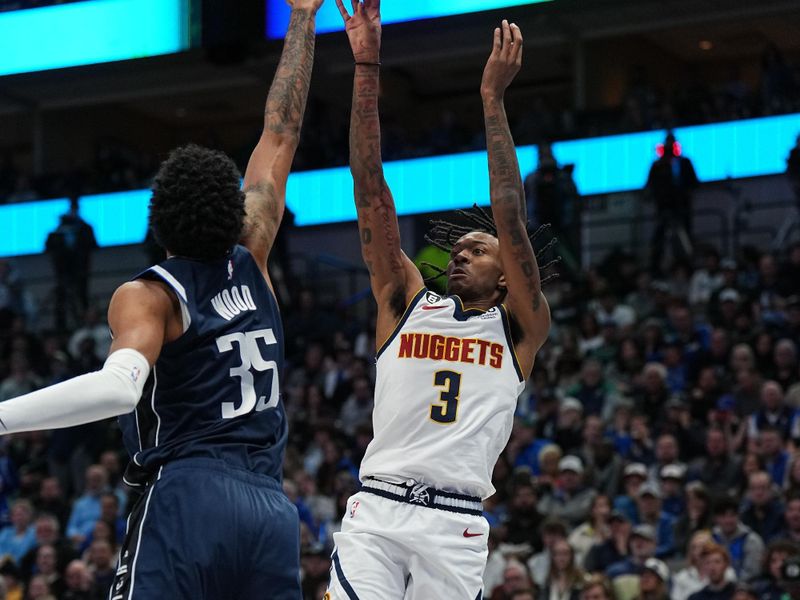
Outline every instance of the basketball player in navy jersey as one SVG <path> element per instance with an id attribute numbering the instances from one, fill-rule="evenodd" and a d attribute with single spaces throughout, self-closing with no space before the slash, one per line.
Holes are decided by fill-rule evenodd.
<path id="1" fill-rule="evenodd" d="M 375 434 L 360 465 L 361 491 L 349 499 L 340 532 L 335 532 L 328 600 L 380 600 L 480 599 L 490 526 L 482 515 L 482 500 L 495 493 L 491 483 L 492 468 L 509 438 L 518 397 L 533 366 L 535 354 L 549 335 L 550 312 L 542 292 L 539 266 L 526 230 L 523 186 L 503 101 L 505 91 L 521 68 L 523 39 L 518 27 L 505 21 L 494 31 L 494 42 L 481 85 L 488 149 L 492 217 L 486 212 L 463 213 L 481 229 L 438 223 L 431 239 L 439 246 L 452 246 L 447 271 L 447 297 L 426 291 L 421 273 L 402 251 L 394 201 L 383 175 L 378 107 L 381 33 L 380 0 L 351 0 L 352 14 L 337 0 L 355 60 L 350 135 L 350 158 L 362 251 L 378 308 L 376 337 L 378 344 L 373 424 Z"/>
<path id="2" fill-rule="evenodd" d="M 281 490 L 281 471 L 288 426 L 278 390 L 283 357 L 283 332 L 267 269 L 267 259 L 284 210 L 285 186 L 298 142 L 310 83 L 315 43 L 315 16 L 323 0 L 294 0 L 281 60 L 267 99 L 263 132 L 247 166 L 242 192 L 237 167 L 225 154 L 190 145 L 173 151 L 155 178 L 149 218 L 154 233 L 169 257 L 118 288 L 110 302 L 108 319 L 114 338 L 103 369 L 3 403 L 0 407 L 0 426 L 4 433 L 66 427 L 119 415 L 124 439 L 132 458 L 125 480 L 143 491 L 131 514 L 109 600 L 298 599 L 301 595 L 299 580 L 299 528 L 296 510 Z"/>

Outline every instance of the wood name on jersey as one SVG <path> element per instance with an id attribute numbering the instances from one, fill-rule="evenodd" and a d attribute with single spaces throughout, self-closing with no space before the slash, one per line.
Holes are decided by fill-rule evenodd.
<path id="1" fill-rule="evenodd" d="M 497 369 L 502 369 L 504 351 L 504 345 L 477 338 L 461 338 L 436 334 L 407 332 L 400 335 L 398 358 L 430 359 L 432 360 L 484 365 Z"/>

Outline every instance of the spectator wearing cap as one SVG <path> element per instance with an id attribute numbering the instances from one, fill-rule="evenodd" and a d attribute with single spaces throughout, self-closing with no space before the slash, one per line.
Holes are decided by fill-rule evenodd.
<path id="1" fill-rule="evenodd" d="M 769 544 L 766 549 L 760 576 L 752 581 L 752 587 L 759 600 L 780 600 L 786 593 L 785 587 L 781 585 L 783 565 L 787 558 L 795 556 L 800 552 L 800 546 L 791 542 L 780 540 Z"/>
<path id="2" fill-rule="evenodd" d="M 703 553 L 709 544 L 714 544 L 709 530 L 704 530 L 694 533 L 686 551 L 688 565 L 673 576 L 671 594 L 672 600 L 686 600 L 692 594 L 704 588 L 709 582 L 704 572 L 702 563 L 703 559 Z M 736 573 L 730 565 L 726 571 L 726 580 L 736 582 Z"/>
<path id="3" fill-rule="evenodd" d="M 670 570 L 664 562 L 656 558 L 649 558 L 645 563 L 640 578 L 639 586 L 640 590 L 637 600 L 670 600 L 669 588 L 670 584 Z"/>
<path id="4" fill-rule="evenodd" d="M 707 489 L 702 482 L 695 481 L 685 485 L 686 510 L 676 521 L 674 527 L 675 548 L 680 552 L 684 551 L 693 535 L 701 531 L 709 531 L 713 524 L 711 502 Z"/>
<path id="5" fill-rule="evenodd" d="M 540 587 L 544 586 L 551 569 L 553 553 L 553 549 L 559 541 L 565 541 L 567 537 L 567 525 L 561 520 L 554 517 L 549 517 L 542 522 L 539 533 L 542 544 L 542 549 L 531 557 L 527 563 L 527 567 L 535 584 Z"/>
<path id="6" fill-rule="evenodd" d="M 609 519 L 612 509 L 609 497 L 599 493 L 592 501 L 589 519 L 577 527 L 569 534 L 568 541 L 575 552 L 576 563 L 583 566 L 586 556 L 593 546 L 606 540 L 610 536 Z"/>
<path id="7" fill-rule="evenodd" d="M 553 546 L 551 552 L 552 557 L 549 572 L 543 587 L 542 597 L 551 600 L 579 600 L 581 590 L 583 586 L 584 576 L 582 569 L 576 563 L 574 551 L 566 539 L 560 539 Z"/>
<path id="8" fill-rule="evenodd" d="M 702 309 L 709 301 L 714 291 L 720 288 L 725 283 L 725 279 L 720 267 L 720 257 L 718 251 L 713 248 L 707 248 L 703 255 L 703 266 L 695 270 L 690 281 L 688 298 L 691 305 Z"/>
<path id="9" fill-rule="evenodd" d="M 794 490 L 788 492 L 786 496 L 786 502 L 785 513 L 782 515 L 783 519 L 783 525 L 781 533 L 781 538 L 800 545 L 800 491 Z"/>
<path id="10" fill-rule="evenodd" d="M 782 534 L 783 524 L 784 507 L 781 501 L 775 497 L 774 484 L 769 473 L 762 471 L 757 471 L 749 476 L 747 494 L 741 514 L 741 521 L 759 535 L 766 544 Z"/>
<path id="11" fill-rule="evenodd" d="M 662 558 L 668 557 L 674 553 L 674 537 L 673 532 L 674 520 L 672 516 L 662 510 L 661 494 L 657 484 L 647 482 L 639 488 L 637 502 L 640 523 L 652 526 L 657 533 L 657 540 L 656 557 Z"/>
<path id="12" fill-rule="evenodd" d="M 659 480 L 662 497 L 662 510 L 676 520 L 685 512 L 686 506 L 686 502 L 684 496 L 684 482 L 686 469 L 684 465 L 677 463 L 664 465 L 660 471 Z"/>
<path id="13" fill-rule="evenodd" d="M 581 369 L 579 382 L 567 390 L 567 395 L 580 401 L 585 415 L 598 416 L 603 415 L 606 402 L 608 397 L 612 391 L 611 387 L 605 379 L 601 363 L 595 359 L 587 359 Z"/>
<path id="14" fill-rule="evenodd" d="M 781 484 L 784 480 L 789 461 L 789 454 L 784 448 L 785 444 L 781 429 L 775 426 L 769 425 L 765 425 L 759 432 L 757 439 L 758 441 L 759 455 L 762 460 L 774 483 Z"/>
<path id="15" fill-rule="evenodd" d="M 566 397 L 560 403 L 558 419 L 556 429 L 552 440 L 566 453 L 568 454 L 579 449 L 583 442 L 582 428 L 583 426 L 583 406 L 579 400 L 571 397 Z"/>
<path id="16" fill-rule="evenodd" d="M 717 501 L 714 506 L 714 526 L 712 530 L 712 536 L 715 542 L 723 546 L 737 575 L 740 580 L 747 581 L 759 574 L 761 570 L 761 563 L 764 552 L 764 544 L 760 536 L 741 522 L 738 512 L 738 502 L 733 497 L 727 496 Z"/>
<path id="17" fill-rule="evenodd" d="M 651 525 L 641 524 L 633 528 L 630 538 L 630 555 L 626 558 L 608 568 L 606 574 L 612 582 L 615 598 L 619 600 L 632 600 L 639 594 L 639 580 L 646 561 L 654 557 L 656 549 L 656 531 Z"/>
<path id="18" fill-rule="evenodd" d="M 726 579 L 726 572 L 731 562 L 731 558 L 726 548 L 716 543 L 708 543 L 702 551 L 702 559 L 703 571 L 708 579 L 708 583 L 705 587 L 689 596 L 688 600 L 732 600 L 736 585 Z"/>
<path id="19" fill-rule="evenodd" d="M 539 530 L 543 517 L 537 509 L 537 494 L 536 489 L 530 477 L 518 479 L 513 488 L 508 508 L 508 520 L 506 526 L 508 531 L 507 542 L 514 544 L 529 542 L 537 539 Z"/>
<path id="20" fill-rule="evenodd" d="M 630 463 L 625 468 L 623 472 L 623 493 L 614 498 L 613 509 L 619 511 L 625 515 L 628 520 L 634 523 L 639 523 L 638 506 L 637 508 L 636 499 L 640 488 L 647 479 L 647 467 L 641 463 Z"/>
<path id="21" fill-rule="evenodd" d="M 648 468 L 648 481 L 658 484 L 660 480 L 661 470 L 668 465 L 686 466 L 680 460 L 680 451 L 676 437 L 669 433 L 663 433 L 657 437 L 654 449 L 655 460 Z"/>
<path id="22" fill-rule="evenodd" d="M 584 485 L 584 468 L 581 460 L 576 456 L 568 455 L 561 459 L 559 466 L 560 475 L 558 485 L 547 493 L 539 502 L 537 507 L 540 513 L 558 517 L 565 520 L 572 527 L 576 526 L 588 518 L 592 501 L 596 494 L 595 490 Z"/>
<path id="23" fill-rule="evenodd" d="M 609 535 L 607 539 L 592 546 L 584 560 L 584 567 L 587 572 L 594 573 L 605 573 L 610 566 L 624 560 L 629 552 L 629 545 L 631 530 L 631 523 L 624 514 L 618 511 L 612 511 L 608 519 Z"/>
<path id="24" fill-rule="evenodd" d="M 691 481 L 696 480 L 703 482 L 711 495 L 725 494 L 738 487 L 740 480 L 740 459 L 729 451 L 729 443 L 725 431 L 718 426 L 711 426 L 706 434 L 705 450 L 706 454 L 691 463 L 687 479 Z"/>
<path id="25" fill-rule="evenodd" d="M 734 329 L 736 320 L 742 309 L 742 296 L 737 290 L 731 287 L 725 287 L 718 292 L 715 304 L 713 298 L 710 304 L 712 308 L 710 311 L 711 322 L 717 328 L 728 330 Z"/>

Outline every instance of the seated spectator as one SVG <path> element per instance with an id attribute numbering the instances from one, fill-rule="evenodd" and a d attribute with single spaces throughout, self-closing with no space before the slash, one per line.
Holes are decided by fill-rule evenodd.
<path id="1" fill-rule="evenodd" d="M 29 582 L 27 587 L 26 600 L 56 600 L 56 597 L 52 593 L 45 577 L 41 575 L 35 575 Z"/>
<path id="2" fill-rule="evenodd" d="M 680 451 L 676 437 L 670 433 L 663 433 L 656 438 L 655 451 L 655 461 L 649 466 L 648 473 L 648 479 L 651 483 L 658 484 L 660 480 L 660 475 L 663 468 L 668 465 L 675 465 L 681 467 L 685 466 L 680 460 Z"/>
<path id="3" fill-rule="evenodd" d="M 533 543 L 538 537 L 539 529 L 543 519 L 542 515 L 537 509 L 537 493 L 530 477 L 516 482 L 509 504 L 507 525 L 508 535 L 507 541 L 512 544 L 527 543 L 532 543 L 537 549 L 538 545 Z"/>
<path id="4" fill-rule="evenodd" d="M 759 600 L 781 600 L 787 592 L 782 582 L 782 568 L 786 559 L 797 555 L 800 550 L 800 546 L 790 542 L 778 541 L 768 545 L 764 557 L 761 574 L 750 583 Z"/>
<path id="5" fill-rule="evenodd" d="M 785 445 L 780 430 L 776 427 L 768 425 L 761 429 L 758 436 L 758 440 L 759 456 L 764 464 L 765 470 L 767 470 L 775 484 L 780 485 L 784 480 L 789 461 L 789 453 L 784 449 Z"/>
<path id="6" fill-rule="evenodd" d="M 321 584 L 326 587 L 330 577 L 329 572 L 331 565 L 330 553 L 325 547 L 320 544 L 313 545 L 304 551 L 301 558 L 302 588 L 304 598 L 314 598 Z"/>
<path id="7" fill-rule="evenodd" d="M 64 578 L 65 590 L 62 595 L 60 600 L 95 600 L 91 594 L 92 588 L 92 577 L 87 565 L 82 560 L 73 560 L 66 566 Z"/>
<path id="8" fill-rule="evenodd" d="M 672 589 L 671 594 L 672 600 L 687 600 L 690 595 L 702 589 L 708 584 L 708 580 L 703 571 L 702 556 L 708 544 L 713 543 L 711 533 L 706 530 L 697 532 L 693 535 L 686 550 L 687 566 L 676 573 L 672 581 Z M 729 581 L 736 582 L 736 574 L 732 567 L 727 567 L 726 577 Z"/>
<path id="9" fill-rule="evenodd" d="M 490 595 L 489 600 L 512 600 L 514 592 L 529 589 L 534 585 L 524 565 L 515 559 L 509 559 L 506 564 L 503 575 L 503 583 L 495 588 Z"/>
<path id="10" fill-rule="evenodd" d="M 605 380 L 601 363 L 594 359 L 587 359 L 581 368 L 580 381 L 574 386 L 567 389 L 566 393 L 569 397 L 573 397 L 582 403 L 583 414 L 596 416 L 604 414 L 606 401 L 611 391 L 611 387 Z"/>
<path id="11" fill-rule="evenodd" d="M 590 573 L 605 573 L 610 566 L 624 560 L 628 555 L 631 530 L 631 523 L 623 513 L 615 511 L 609 517 L 609 535 L 607 539 L 593 546 L 588 552 L 584 561 L 584 569 Z"/>
<path id="12" fill-rule="evenodd" d="M 566 540 L 567 534 L 567 527 L 563 522 L 555 518 L 550 517 L 542 523 L 541 530 L 542 550 L 534 555 L 528 560 L 527 565 L 528 570 L 535 584 L 540 588 L 544 587 L 551 571 L 553 554 L 553 549 L 558 542 Z"/>
<path id="13" fill-rule="evenodd" d="M 624 468 L 624 463 L 622 458 L 614 450 L 614 445 L 612 440 L 603 437 L 593 448 L 592 483 L 594 488 L 598 490 L 598 493 L 614 498 L 619 490 Z"/>
<path id="14" fill-rule="evenodd" d="M 760 404 L 758 410 L 748 418 L 748 436 L 753 439 L 758 438 L 760 433 L 767 427 L 776 428 L 781 438 L 785 440 L 800 438 L 800 425 L 795 414 L 795 409 L 785 404 L 784 397 L 784 390 L 778 382 L 770 380 L 763 383 L 760 392 Z"/>
<path id="15" fill-rule="evenodd" d="M 697 459 L 691 464 L 687 480 L 699 480 L 704 484 L 711 495 L 720 495 L 729 493 L 736 490 L 740 479 L 740 460 L 730 452 L 729 444 L 724 430 L 717 426 L 713 426 L 708 429 L 706 436 L 706 455 Z"/>
<path id="16" fill-rule="evenodd" d="M 573 530 L 569 535 L 568 540 L 575 553 L 575 564 L 582 566 L 587 555 L 592 547 L 603 542 L 608 539 L 611 533 L 609 526 L 609 519 L 611 512 L 611 503 L 607 495 L 599 494 L 592 500 L 589 519 Z"/>
<path id="17" fill-rule="evenodd" d="M 782 534 L 783 522 L 784 507 L 781 501 L 775 497 L 772 480 L 769 474 L 763 471 L 759 471 L 750 475 L 747 494 L 741 514 L 741 522 L 750 528 L 761 537 L 766 544 Z"/>
<path id="18" fill-rule="evenodd" d="M 613 506 L 614 510 L 619 511 L 625 515 L 628 520 L 634 523 L 639 523 L 638 507 L 636 503 L 640 488 L 646 480 L 647 474 L 647 469 L 645 465 L 641 463 L 631 463 L 624 468 L 623 475 L 623 481 L 624 493 L 617 496 L 614 500 Z"/>
<path id="19" fill-rule="evenodd" d="M 783 525 L 781 529 L 781 533 L 780 538 L 800 545 L 800 491 L 787 492 L 786 500 L 785 513 L 783 516 Z"/>
<path id="20" fill-rule="evenodd" d="M 652 526 L 657 533 L 657 540 L 656 557 L 668 557 L 674 553 L 673 518 L 662 510 L 660 492 L 657 486 L 651 483 L 646 483 L 639 488 L 637 501 L 640 523 Z"/>
<path id="21" fill-rule="evenodd" d="M 543 588 L 542 597 L 551 600 L 579 600 L 584 578 L 582 570 L 576 565 L 574 551 L 567 541 L 562 538 L 555 543 L 552 548 L 552 557 L 550 569 Z"/>
<path id="22" fill-rule="evenodd" d="M 50 514 L 54 516 L 58 520 L 59 530 L 67 524 L 70 513 L 70 508 L 69 503 L 64 496 L 62 488 L 57 477 L 46 477 L 41 482 L 39 489 L 39 493 L 35 501 L 35 507 L 38 512 Z"/>
<path id="23" fill-rule="evenodd" d="M 764 551 L 764 544 L 760 536 L 740 521 L 738 513 L 738 503 L 733 497 L 724 497 L 715 503 L 713 511 L 715 525 L 711 532 L 715 543 L 721 545 L 725 551 L 727 563 L 733 566 L 739 580 L 748 581 L 761 572 L 761 563 Z M 711 584 L 715 584 L 713 578 L 709 575 Z"/>
<path id="24" fill-rule="evenodd" d="M 580 600 L 613 600 L 613 596 L 610 583 L 603 575 L 594 575 L 587 578 L 580 596 Z"/>
<path id="25" fill-rule="evenodd" d="M 368 377 L 362 376 L 353 380 L 352 385 L 352 392 L 343 404 L 340 416 L 342 430 L 349 436 L 353 436 L 357 427 L 363 423 L 371 420 L 374 403 L 374 397 L 371 383 Z"/>
<path id="26" fill-rule="evenodd" d="M 632 600 L 639 595 L 639 580 L 646 561 L 654 557 L 657 543 L 655 529 L 650 525 L 641 524 L 633 528 L 630 538 L 630 555 L 621 561 L 609 567 L 606 572 L 612 584 L 616 600 Z"/>
<path id="27" fill-rule="evenodd" d="M 640 591 L 637 600 L 670 600 L 670 571 L 666 564 L 660 560 L 655 558 L 651 558 L 646 561 L 640 577 L 639 585 Z"/>
<path id="28" fill-rule="evenodd" d="M 27 580 L 34 572 L 38 549 L 46 544 L 56 549 L 58 571 L 63 571 L 67 564 L 76 557 L 75 550 L 69 542 L 61 537 L 59 523 L 53 515 L 45 514 L 40 514 L 34 523 L 35 533 L 35 546 L 25 554 L 19 563 L 23 577 Z"/>
<path id="29" fill-rule="evenodd" d="M 559 463 L 560 475 L 558 485 L 545 494 L 536 507 L 539 512 L 564 519 L 572 527 L 576 526 L 588 517 L 592 500 L 596 494 L 595 490 L 584 485 L 584 470 L 581 460 L 574 456 L 565 456 Z"/>
<path id="30" fill-rule="evenodd" d="M 630 434 L 630 446 L 628 449 L 627 456 L 630 461 L 641 463 L 648 465 L 654 461 L 654 445 L 652 433 L 650 426 L 650 418 L 644 414 L 636 414 L 631 417 Z"/>
<path id="31" fill-rule="evenodd" d="M 68 538 L 78 545 L 86 539 L 94 527 L 95 522 L 101 517 L 101 496 L 108 488 L 108 478 L 106 470 L 101 465 L 92 465 L 86 471 L 86 482 L 84 492 L 74 503 L 66 531 Z"/>
<path id="32" fill-rule="evenodd" d="M 684 487 L 683 483 L 685 474 L 685 467 L 679 464 L 669 464 L 661 468 L 660 475 L 660 482 L 662 497 L 662 510 L 676 520 L 685 513 L 686 504 L 684 496 Z"/>
<path id="33" fill-rule="evenodd" d="M 43 545 L 38 548 L 36 556 L 35 567 L 36 576 L 44 578 L 51 592 L 56 598 L 60 598 L 64 590 L 64 582 L 61 576 L 57 561 L 57 553 L 55 548 L 50 545 Z"/>
<path id="34" fill-rule="evenodd" d="M 706 488 L 701 482 L 696 481 L 686 485 L 686 511 L 676 520 L 674 528 L 676 549 L 680 552 L 687 547 L 690 539 L 698 532 L 708 530 L 712 527 L 712 519 L 711 502 Z"/>
<path id="35" fill-rule="evenodd" d="M 27 500 L 21 499 L 13 503 L 11 510 L 11 524 L 0 530 L 0 556 L 9 555 L 18 565 L 24 555 L 36 545 L 35 529 L 32 524 L 33 510 L 31 503 Z"/>
<path id="36" fill-rule="evenodd" d="M 689 600 L 732 600 L 736 586 L 733 582 L 727 580 L 726 575 L 727 570 L 731 563 L 731 559 L 726 548 L 714 543 L 708 543 L 702 553 L 703 572 L 709 581 L 705 587 L 689 596 Z"/>
<path id="37" fill-rule="evenodd" d="M 105 590 L 110 590 L 116 571 L 116 567 L 114 563 L 115 558 L 112 547 L 107 541 L 101 540 L 95 540 L 88 550 L 86 560 L 92 575 L 92 588 L 95 594 L 105 592 Z"/>
<path id="38" fill-rule="evenodd" d="M 663 416 L 662 412 L 670 394 L 667 384 L 667 368 L 659 362 L 649 362 L 644 366 L 641 376 L 641 384 L 637 385 L 633 393 L 634 402 L 637 409 L 648 417 L 651 422 L 657 421 Z"/>
<path id="39" fill-rule="evenodd" d="M 570 397 L 566 397 L 560 403 L 557 423 L 553 438 L 554 443 L 558 445 L 567 455 L 579 450 L 583 442 L 582 430 L 583 420 L 583 406 L 577 399 Z"/>

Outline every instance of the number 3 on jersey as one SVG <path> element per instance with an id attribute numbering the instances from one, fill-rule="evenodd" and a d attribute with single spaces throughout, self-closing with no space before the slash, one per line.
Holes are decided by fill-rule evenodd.
<path id="1" fill-rule="evenodd" d="M 457 418 L 461 379 L 461 374 L 453 371 L 444 370 L 435 372 L 434 381 L 434 386 L 445 388 L 441 391 L 439 400 L 440 404 L 432 404 L 430 411 L 430 418 L 437 423 L 448 424 L 455 422 Z"/>
<path id="2" fill-rule="evenodd" d="M 237 345 L 242 365 L 230 369 L 230 376 L 240 378 L 242 402 L 237 409 L 234 402 L 222 402 L 222 419 L 229 419 L 250 413 L 253 409 L 257 412 L 277 406 L 279 398 L 279 386 L 277 365 L 275 361 L 265 361 L 257 344 L 259 339 L 263 340 L 267 345 L 278 343 L 271 328 L 248 332 L 237 332 L 216 338 L 217 348 L 221 353 L 233 350 L 233 343 Z M 257 400 L 254 384 L 254 379 L 251 368 L 258 372 L 271 371 L 271 384 L 269 398 L 261 395 Z"/>

